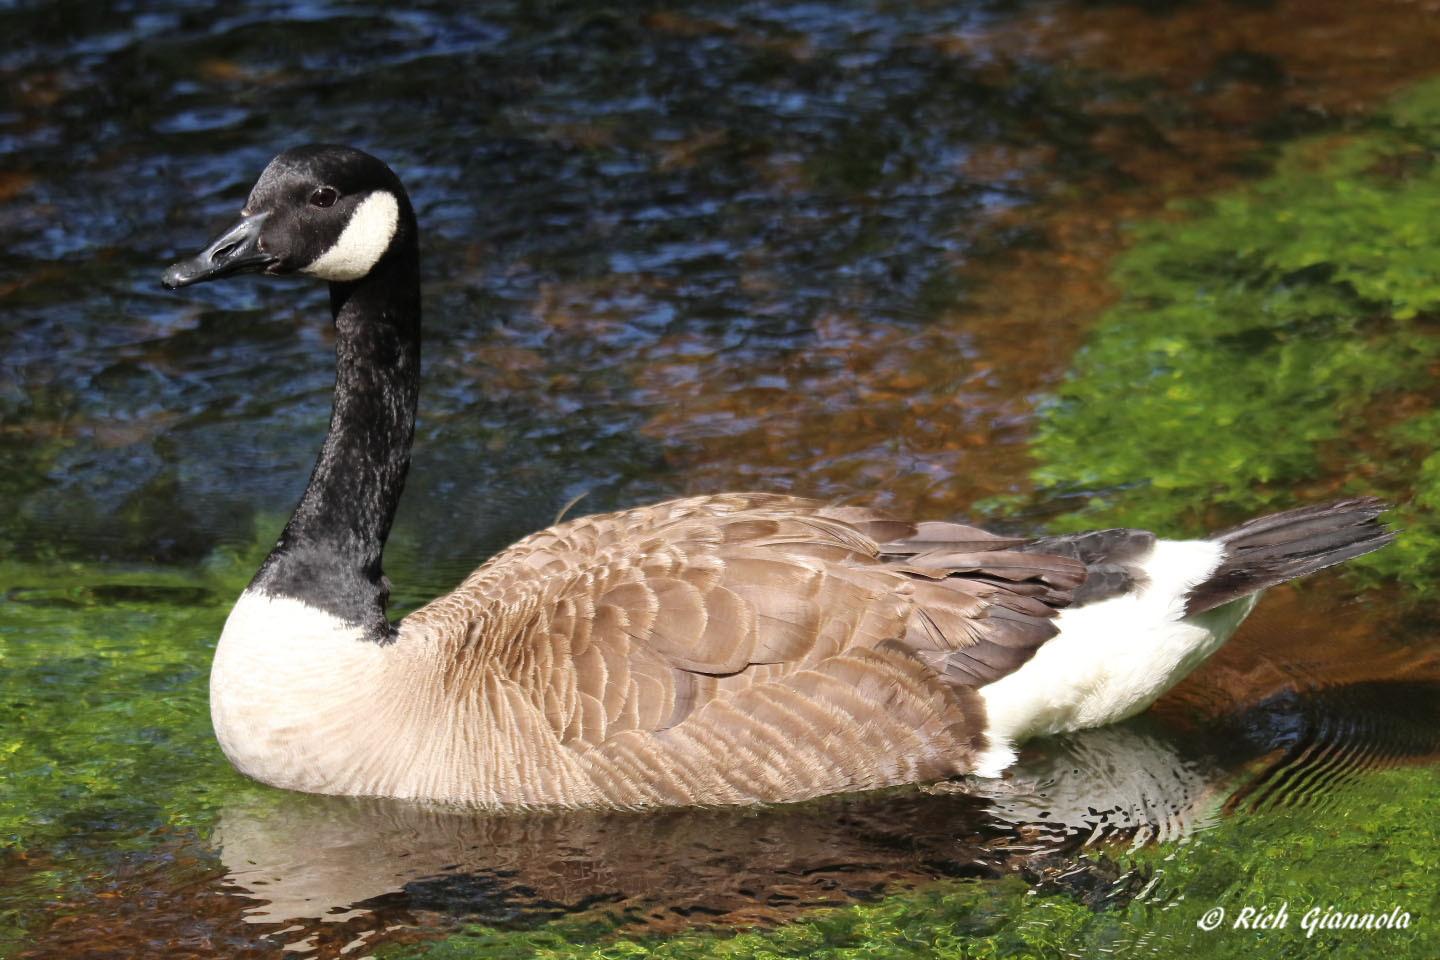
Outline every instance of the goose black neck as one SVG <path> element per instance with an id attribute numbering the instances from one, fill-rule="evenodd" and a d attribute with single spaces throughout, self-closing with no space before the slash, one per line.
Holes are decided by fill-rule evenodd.
<path id="1" fill-rule="evenodd" d="M 349 625 L 362 627 L 368 639 L 388 643 L 394 631 L 385 614 L 389 588 L 380 560 L 409 467 L 419 383 L 420 313 L 418 258 L 413 240 L 398 244 L 360 281 L 330 284 L 331 302 L 337 337 L 337 376 L 329 431 L 303 496 L 279 539 L 250 586 L 268 595 L 294 598 L 329 613 Z"/>

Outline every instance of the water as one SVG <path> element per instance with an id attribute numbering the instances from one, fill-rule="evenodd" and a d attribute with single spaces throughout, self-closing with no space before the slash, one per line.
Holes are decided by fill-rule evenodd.
<path id="1" fill-rule="evenodd" d="M 1183 948 L 1222 955 L 1242 941 L 1197 931 L 1202 909 L 1281 897 L 1435 910 L 1418 866 L 1440 851 L 1422 815 L 1437 794 L 1432 530 L 1434 302 L 1422 253 L 1430 250 L 1426 97 L 1384 105 L 1431 74 L 1437 26 L 1422 4 L 871 3 L 543 5 L 48 4 L 0 8 L 0 761 L 0 956 L 360 955 L 453 934 L 456 954 L 549 949 L 611 935 L 666 936 L 675 956 L 712 949 L 689 931 L 763 925 L 755 950 L 885 940 L 903 927 L 912 941 L 1144 955 Z M 349 141 L 384 158 L 406 179 L 422 223 L 427 364 L 414 468 L 386 560 L 401 609 L 448 589 L 486 555 L 549 521 L 576 495 L 587 512 L 736 486 L 793 491 L 939 518 L 982 512 L 1006 527 L 1146 521 L 1176 532 L 1219 526 L 1267 506 L 1354 489 L 1408 502 L 1396 561 L 1269 595 L 1244 633 L 1146 719 L 1034 748 L 1012 780 L 828 799 L 790 809 L 478 818 L 396 804 L 288 796 L 247 783 L 223 763 L 208 727 L 204 676 L 224 613 L 296 500 L 324 428 L 332 379 L 323 289 L 299 281 L 245 280 L 163 294 L 157 274 L 230 220 L 261 168 L 283 146 L 313 140 Z M 1046 433 L 1057 389 L 1096 419 L 1162 417 L 1103 378 L 1111 357 L 1153 349 L 1154 332 L 1122 311 L 1221 300 L 1255 295 L 1233 310 L 1279 320 L 1215 341 L 1225 350 L 1318 343 L 1311 395 L 1283 400 L 1207 366 L 1202 319 L 1178 319 L 1192 378 L 1259 424 L 1260 449 L 1210 471 L 1236 481 L 1218 495 L 1136 442 L 1128 475 L 1086 475 Z M 1217 250 L 1244 251 L 1272 240 L 1194 205 L 1255 182 L 1277 185 L 1242 206 L 1312 223 L 1301 271 L 1278 252 L 1224 272 L 1163 245 L 1178 216 L 1215 231 Z M 1306 166 L 1374 201 L 1361 216 L 1292 176 Z M 1212 423 L 1167 421 L 1162 432 L 1200 450 Z M 1276 956 L 1308 948 L 1296 924 L 1260 945 Z M 1380 156 L 1325 175 L 1335 145 Z"/>

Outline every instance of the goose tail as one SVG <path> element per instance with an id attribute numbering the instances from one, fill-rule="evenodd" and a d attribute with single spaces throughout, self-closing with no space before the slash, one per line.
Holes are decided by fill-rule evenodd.
<path id="1" fill-rule="evenodd" d="M 1189 592 L 1184 610 L 1186 617 L 1207 611 L 1266 588 L 1354 558 L 1382 548 L 1394 539 L 1394 532 L 1377 520 L 1390 506 L 1377 498 L 1363 497 L 1310 505 L 1254 519 L 1211 535 L 1205 539 L 1222 546 L 1222 559 L 1213 573 Z"/>
<path id="2" fill-rule="evenodd" d="M 974 772 L 993 777 L 1015 759 L 1014 746 L 1030 737 L 1106 725 L 1140 713 L 1195 668 L 1225 641 L 1249 612 L 1265 588 L 1377 550 L 1393 541 L 1394 534 L 1377 519 L 1389 506 L 1374 498 L 1354 498 L 1298 508 L 1267 516 L 1191 541 L 1146 540 L 1144 532 L 1118 530 L 1037 541 L 1036 549 L 1077 551 L 1102 588 L 1088 597 L 1083 584 L 1072 604 L 1057 615 L 1058 635 L 1044 643 L 1021 668 L 979 689 L 987 715 L 987 746 Z"/>

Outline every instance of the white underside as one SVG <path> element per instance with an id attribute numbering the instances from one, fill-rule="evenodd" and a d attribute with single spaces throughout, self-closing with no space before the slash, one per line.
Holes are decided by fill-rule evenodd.
<path id="1" fill-rule="evenodd" d="M 1252 609 L 1258 593 L 1195 616 L 1182 618 L 1186 594 L 1213 573 L 1222 559 L 1222 547 L 1213 541 L 1158 541 L 1149 556 L 1139 563 L 1150 581 L 1141 591 L 1060 612 L 1056 620 L 1061 633 L 1041 646 L 1021 669 L 980 689 L 987 712 L 990 747 L 981 756 L 975 772 L 981 776 L 997 776 L 1015 760 L 1014 746 L 1030 737 L 1101 726 L 1139 714 L 1216 650 Z"/>

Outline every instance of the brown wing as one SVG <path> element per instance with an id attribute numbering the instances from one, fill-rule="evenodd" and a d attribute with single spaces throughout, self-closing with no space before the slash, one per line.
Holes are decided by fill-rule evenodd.
<path id="1" fill-rule="evenodd" d="M 601 792 L 615 802 L 691 803 L 795 798 L 964 772 L 983 743 L 984 716 L 973 689 L 1018 667 L 1053 633 L 1052 612 L 1086 576 L 1079 560 L 1010 550 L 1021 543 L 958 524 L 903 524 L 873 512 L 784 497 L 737 495 L 675 501 L 640 510 L 573 521 L 522 541 L 481 569 L 459 590 L 419 614 L 463 618 L 469 625 L 456 660 L 501 673 L 540 710 L 560 743 L 581 755 Z"/>

